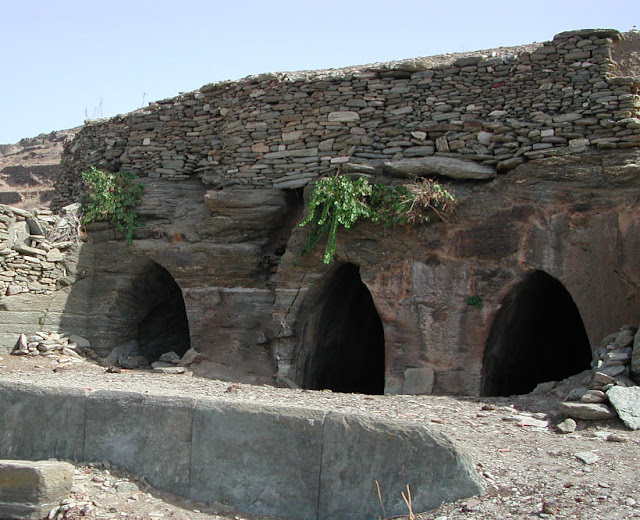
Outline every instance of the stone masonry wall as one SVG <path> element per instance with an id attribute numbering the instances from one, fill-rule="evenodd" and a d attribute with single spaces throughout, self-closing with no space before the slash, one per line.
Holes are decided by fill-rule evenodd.
<path id="1" fill-rule="evenodd" d="M 197 175 L 214 189 L 231 186 L 298 188 L 349 163 L 377 166 L 387 161 L 432 156 L 449 156 L 482 163 L 503 172 L 532 159 L 582 152 L 589 148 L 626 148 L 640 145 L 638 78 L 616 76 L 616 65 L 611 58 L 611 48 L 621 36 L 616 30 L 580 30 L 558 34 L 549 42 L 517 48 L 502 48 L 492 52 L 416 59 L 348 69 L 308 72 L 264 74 L 243 79 L 206 85 L 199 90 L 153 103 L 149 107 L 126 115 L 87 124 L 65 151 L 58 197 L 59 204 L 76 198 L 81 187 L 79 173 L 92 165 L 115 170 L 125 170 L 153 178 L 184 179 Z"/>
<path id="2" fill-rule="evenodd" d="M 75 245 L 75 230 L 72 217 L 67 218 L 55 216 L 47 209 L 28 211 L 0 204 L 0 298 L 22 293 L 49 294 L 59 287 L 62 279 L 67 275 L 64 252 Z"/>

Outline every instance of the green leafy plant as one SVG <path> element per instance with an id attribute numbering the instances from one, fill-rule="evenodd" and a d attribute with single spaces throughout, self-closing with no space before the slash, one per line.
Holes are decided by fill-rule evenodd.
<path id="1" fill-rule="evenodd" d="M 483 301 L 481 297 L 476 294 L 470 296 L 468 296 L 466 300 L 466 305 L 474 307 L 478 309 L 482 309 L 483 307 Z"/>
<path id="2" fill-rule="evenodd" d="M 372 188 L 366 178 L 359 178 L 354 180 L 344 175 L 336 175 L 317 180 L 308 205 L 310 211 L 307 217 L 300 225 L 312 225 L 302 252 L 303 255 L 309 253 L 315 246 L 323 235 L 328 234 L 323 259 L 324 263 L 329 263 L 335 254 L 337 243 L 337 232 L 339 224 L 348 229 L 361 217 L 369 217 L 371 211 L 367 203 L 367 198 L 372 194 Z"/>
<path id="3" fill-rule="evenodd" d="M 144 186 L 135 182 L 136 177 L 133 173 L 121 172 L 109 172 L 92 167 L 88 171 L 81 174 L 87 187 L 87 195 L 83 205 L 82 224 L 100 221 L 109 221 L 120 231 L 124 232 L 127 244 L 132 244 L 134 228 L 140 225 L 140 218 L 137 210 Z"/>
<path id="4" fill-rule="evenodd" d="M 308 204 L 309 214 L 299 226 L 310 225 L 310 230 L 301 253 L 305 255 L 312 251 L 322 237 L 326 234 L 327 238 L 323 258 L 323 263 L 329 263 L 335 255 L 337 244 L 337 232 L 340 225 L 348 230 L 359 218 L 368 218 L 375 223 L 387 226 L 402 224 L 416 224 L 427 223 L 433 219 L 444 220 L 447 214 L 453 210 L 455 198 L 446 188 L 430 179 L 399 186 L 388 186 L 380 184 L 372 184 L 365 178 L 352 179 L 347 175 L 337 174 L 317 181 Z"/>

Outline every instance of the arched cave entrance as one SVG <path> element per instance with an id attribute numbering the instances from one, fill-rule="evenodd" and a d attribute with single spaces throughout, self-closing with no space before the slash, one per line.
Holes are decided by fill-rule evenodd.
<path id="1" fill-rule="evenodd" d="M 348 263 L 339 267 L 327 282 L 318 300 L 320 309 L 316 315 L 316 324 L 310 340 L 310 349 L 303 368 L 303 387 L 310 389 L 328 389 L 339 392 L 373 394 L 383 394 L 385 370 L 384 335 L 382 323 L 374 304 L 372 296 L 360 277 L 359 269 L 356 265 Z"/>
<path id="2" fill-rule="evenodd" d="M 157 361 L 162 354 L 173 351 L 181 357 L 190 347 L 189 328 L 182 291 L 169 272 L 155 262 L 149 262 L 138 275 L 134 277 L 128 290 L 121 294 L 117 302 L 120 314 L 126 316 L 127 325 L 123 332 L 124 340 L 134 347 L 127 354 L 144 356 L 149 363 Z"/>
<path id="3" fill-rule="evenodd" d="M 589 368 L 592 357 L 589 341 L 579 312 L 571 296 L 560 281 L 541 271 L 534 271 L 510 291 L 504 299 L 502 307 L 496 316 L 492 326 L 485 350 L 482 383 L 482 394 L 488 396 L 504 396 L 527 393 L 533 390 L 537 384 L 548 381 L 561 380 Z"/>

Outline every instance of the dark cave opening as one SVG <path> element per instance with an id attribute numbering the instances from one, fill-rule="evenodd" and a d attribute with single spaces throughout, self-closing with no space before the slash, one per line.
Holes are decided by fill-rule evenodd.
<path id="1" fill-rule="evenodd" d="M 305 363 L 303 386 L 309 389 L 327 389 L 338 392 L 372 394 L 383 394 L 385 374 L 385 351 L 383 326 L 370 293 L 360 277 L 359 268 L 353 264 L 344 264 L 338 268 L 325 287 L 321 299 L 321 308 L 311 352 Z"/>
<path id="2" fill-rule="evenodd" d="M 564 379 L 589 368 L 592 356 L 589 340 L 578 309 L 569 293 L 561 282 L 542 271 L 534 271 L 510 291 L 504 299 L 502 307 L 495 317 L 485 349 L 482 382 L 482 394 L 486 396 L 504 396 L 522 394 L 532 391 L 539 383 Z"/>
<path id="3" fill-rule="evenodd" d="M 190 348 L 190 339 L 189 328 L 182 291 L 169 272 L 158 264 L 152 262 L 147 269 L 134 280 L 132 286 L 135 302 L 138 307 L 136 340 L 138 353 L 146 358 L 151 363 L 158 360 L 163 353 L 172 351 L 181 356 Z"/>

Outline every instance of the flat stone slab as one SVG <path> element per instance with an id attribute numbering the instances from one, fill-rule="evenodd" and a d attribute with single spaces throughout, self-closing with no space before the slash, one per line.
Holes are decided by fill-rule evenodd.
<path id="1" fill-rule="evenodd" d="M 191 497 L 205 502 L 213 500 L 236 507 L 243 512 L 261 515 L 269 515 L 306 520 L 316 520 L 317 514 L 323 436 L 324 412 L 311 410 L 282 408 L 235 403 L 201 401 L 197 405 L 194 416 L 191 473 Z"/>
<path id="2" fill-rule="evenodd" d="M 70 495 L 74 470 L 74 466 L 66 462 L 50 461 L 36 461 L 0 460 L 0 518 L 39 520 L 48 514 L 50 510 Z"/>
<path id="3" fill-rule="evenodd" d="M 597 420 L 604 420 L 616 418 L 616 415 L 607 405 L 594 403 L 562 402 L 559 407 L 560 411 L 574 419 Z"/>
<path id="4" fill-rule="evenodd" d="M 627 427 L 633 430 L 640 429 L 640 386 L 629 387 L 615 386 L 607 390 L 607 396 L 621 419 Z"/>
<path id="5" fill-rule="evenodd" d="M 384 163 L 384 170 L 391 175 L 402 177 L 420 177 L 437 175 L 459 180 L 488 180 L 493 179 L 497 175 L 496 171 L 493 167 L 466 160 L 449 157 L 432 156 L 416 158 L 404 159 Z"/>
<path id="6" fill-rule="evenodd" d="M 83 453 L 85 410 L 87 391 L 79 389 L 42 388 L 24 384 L 0 384 L 0 457 L 10 459 L 45 460 L 51 458 L 67 460 L 82 460 Z"/>
<path id="7" fill-rule="evenodd" d="M 189 493 L 191 444 L 194 400 L 184 397 L 154 396 L 130 392 L 97 391 L 87 396 L 83 460 L 98 461 L 106 460 L 126 469 L 135 475 L 144 476 L 151 485 L 186 497 Z"/>

